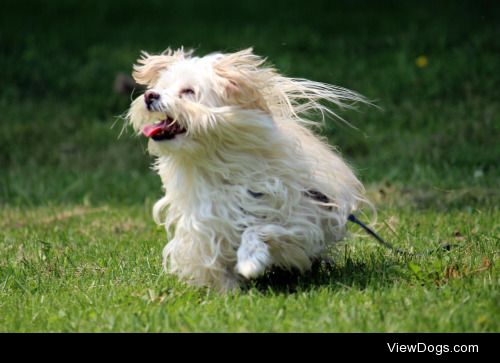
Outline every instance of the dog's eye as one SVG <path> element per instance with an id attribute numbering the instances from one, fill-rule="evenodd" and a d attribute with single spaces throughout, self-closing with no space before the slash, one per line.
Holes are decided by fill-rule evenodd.
<path id="1" fill-rule="evenodd" d="M 191 97 L 193 97 L 195 95 L 195 91 L 191 88 L 183 88 L 180 93 L 180 97 L 186 96 Z"/>

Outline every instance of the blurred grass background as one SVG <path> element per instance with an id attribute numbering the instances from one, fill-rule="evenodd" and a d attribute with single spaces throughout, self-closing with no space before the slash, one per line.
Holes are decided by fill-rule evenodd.
<path id="1" fill-rule="evenodd" d="M 0 331 L 499 331 L 498 278 L 500 175 L 500 7 L 496 1 L 369 1 L 365 0 L 255 1 L 75 1 L 1 1 L 0 12 Z M 252 46 L 286 75 L 322 81 L 356 90 L 374 101 L 381 109 L 367 107 L 343 114 L 359 131 L 331 121 L 323 132 L 356 169 L 379 213 L 379 232 L 396 245 L 411 251 L 425 251 L 449 242 L 453 250 L 403 258 L 378 247 L 371 239 L 349 238 L 334 254 L 336 265 L 331 269 L 289 284 L 274 284 L 224 297 L 208 291 L 192 289 L 161 273 L 161 249 L 165 243 L 165 232 L 152 223 L 151 206 L 161 195 L 160 180 L 151 169 L 144 141 L 128 129 L 120 136 L 131 95 L 116 93 L 113 88 L 118 74 L 129 74 L 141 50 L 158 53 L 169 46 L 195 48 L 198 55 L 216 51 L 233 51 Z"/>
<path id="2" fill-rule="evenodd" d="M 498 203 L 500 146 L 498 89 L 500 85 L 499 60 L 500 49 L 499 8 L 494 1 L 442 1 L 438 2 L 386 1 L 375 4 L 370 1 L 276 1 L 272 2 L 190 1 L 22 1 L 3 1 L 0 16 L 0 67 L 2 74 L 0 93 L 0 203 L 22 205 L 54 203 L 139 203 L 160 193 L 159 180 L 149 170 L 143 142 L 127 133 L 118 138 L 124 122 L 118 117 L 126 111 L 131 97 L 113 93 L 113 83 L 118 73 L 128 74 L 140 51 L 159 52 L 168 47 L 192 47 L 200 54 L 216 51 L 232 51 L 251 46 L 285 74 L 327 82 L 353 89 L 376 101 L 382 110 L 364 107 L 360 111 L 344 115 L 360 132 L 331 121 L 325 132 L 357 169 L 362 180 L 368 184 L 394 183 L 421 190 L 468 188 L 465 203 Z"/>

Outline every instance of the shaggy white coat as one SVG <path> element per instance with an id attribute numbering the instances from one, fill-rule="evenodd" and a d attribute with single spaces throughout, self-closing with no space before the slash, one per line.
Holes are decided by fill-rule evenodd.
<path id="1" fill-rule="evenodd" d="M 328 106 L 348 107 L 357 102 L 366 102 L 362 96 L 346 89 L 308 80 L 284 77 L 274 69 L 264 65 L 264 59 L 253 54 L 251 49 L 229 54 L 213 54 L 203 57 L 193 57 L 190 51 L 168 49 L 160 55 L 143 54 L 134 68 L 134 80 L 161 95 L 158 105 L 148 111 L 142 96 L 134 100 L 127 116 L 138 133 L 146 126 L 170 116 L 188 131 L 170 140 L 149 142 L 149 152 L 156 156 L 155 168 L 162 179 L 165 195 L 155 204 L 153 214 L 157 223 L 164 224 L 171 237 L 163 252 L 165 270 L 191 283 L 226 290 L 236 287 L 243 280 L 257 277 L 273 266 L 303 271 L 309 269 L 313 260 L 324 255 L 327 245 L 344 238 L 347 218 L 364 201 L 362 185 L 339 155 L 312 131 L 317 123 L 310 119 L 315 114 L 338 117 Z M 328 198 L 329 202 L 325 203 L 311 197 L 311 191 L 318 191 Z"/>

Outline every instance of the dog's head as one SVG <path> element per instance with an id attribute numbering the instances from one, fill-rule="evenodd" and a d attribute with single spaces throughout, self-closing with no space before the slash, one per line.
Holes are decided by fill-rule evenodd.
<path id="1" fill-rule="evenodd" d="M 150 139 L 149 149 L 152 154 L 163 155 L 174 152 L 194 150 L 199 153 L 201 145 L 205 149 L 217 146 L 217 142 L 222 140 L 234 142 L 243 138 L 250 142 L 263 137 L 275 123 L 279 123 L 290 132 L 288 125 L 295 123 L 306 125 L 313 123 L 308 117 L 313 112 L 323 116 L 329 115 L 341 119 L 327 104 L 332 104 L 342 108 L 358 102 L 368 102 L 363 96 L 347 89 L 309 80 L 284 77 L 273 68 L 265 65 L 265 59 L 253 54 L 251 48 L 228 54 L 216 53 L 201 57 L 193 57 L 191 52 L 181 48 L 174 51 L 168 49 L 159 55 L 151 55 L 144 52 L 134 67 L 133 76 L 136 82 L 147 87 L 145 93 L 134 100 L 128 113 L 128 118 L 136 131 Z"/>
<path id="2" fill-rule="evenodd" d="M 128 117 L 135 130 L 150 139 L 150 151 L 157 155 L 192 147 L 220 129 L 220 120 L 226 116 L 242 110 L 249 110 L 270 113 L 265 94 L 266 86 L 275 74 L 274 69 L 262 67 L 264 60 L 253 54 L 251 49 L 229 54 L 211 54 L 204 57 L 193 57 L 192 52 L 181 49 L 174 51 L 168 49 L 159 55 L 151 55 L 144 52 L 134 67 L 133 76 L 136 82 L 147 87 L 145 93 L 134 100 L 128 113 Z"/>

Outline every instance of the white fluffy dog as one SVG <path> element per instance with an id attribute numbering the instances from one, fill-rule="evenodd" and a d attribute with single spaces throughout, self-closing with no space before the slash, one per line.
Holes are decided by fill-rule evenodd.
<path id="1" fill-rule="evenodd" d="M 190 51 L 168 49 L 160 55 L 143 54 L 134 67 L 133 79 L 149 88 L 143 95 L 134 100 L 127 115 L 135 130 L 149 138 L 149 152 L 157 157 L 155 167 L 162 180 L 166 195 L 155 204 L 153 212 L 156 222 L 164 225 L 172 237 L 163 252 L 165 270 L 195 285 L 203 285 L 222 290 L 234 288 L 243 280 L 258 277 L 272 266 L 303 271 L 310 269 L 312 262 L 325 254 L 327 244 L 340 240 L 345 235 L 347 218 L 364 200 L 363 187 L 351 170 L 336 152 L 310 130 L 319 123 L 310 120 L 311 114 L 338 116 L 326 105 L 345 107 L 366 99 L 352 91 L 322 83 L 285 77 L 264 64 L 265 60 L 253 54 L 251 49 L 229 54 L 217 53 L 195 58 Z"/>

